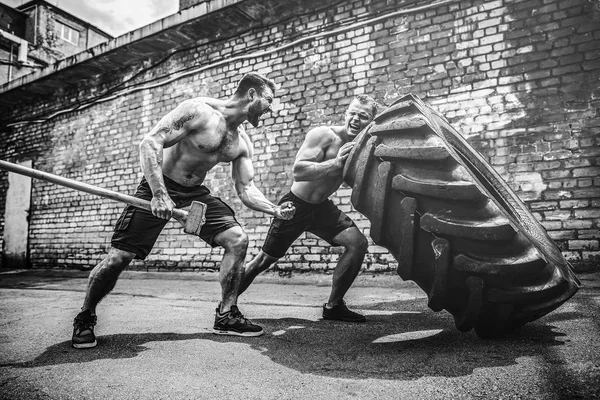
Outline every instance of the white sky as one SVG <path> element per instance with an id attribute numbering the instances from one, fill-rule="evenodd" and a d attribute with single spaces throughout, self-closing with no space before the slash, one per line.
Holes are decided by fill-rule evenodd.
<path id="1" fill-rule="evenodd" d="M 178 12 L 179 0 L 45 0 L 49 3 L 59 7 L 81 19 L 92 24 L 114 36 L 119 36 Z M 30 0 L 0 0 L 0 2 L 12 7 L 16 7 L 28 2 Z"/>

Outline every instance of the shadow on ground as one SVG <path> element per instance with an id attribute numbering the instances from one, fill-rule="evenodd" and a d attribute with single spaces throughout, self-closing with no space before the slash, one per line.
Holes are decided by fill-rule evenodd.
<path id="1" fill-rule="evenodd" d="M 45 270 L 15 270 L 13 271 L 0 269 L 0 288 L 21 289 L 33 289 L 54 284 L 59 284 L 72 281 L 75 279 L 87 280 L 90 271 L 66 270 L 55 270 L 51 269 Z M 82 289 L 85 290 L 85 285 Z"/>
<path id="2" fill-rule="evenodd" d="M 5 367 L 30 368 L 71 363 L 84 364 L 95 360 L 132 358 L 149 349 L 145 345 L 152 342 L 190 340 L 212 341 L 219 343 L 242 343 L 250 346 L 276 363 L 303 373 L 351 379 L 374 378 L 378 379 L 411 380 L 429 376 L 455 377 L 469 375 L 477 368 L 501 367 L 516 364 L 516 358 L 543 354 L 551 348 L 565 343 L 559 339 L 565 334 L 554 331 L 555 327 L 538 321 L 527 325 L 520 330 L 501 340 L 489 341 L 479 339 L 473 332 L 463 333 L 456 329 L 449 314 L 435 313 L 423 307 L 415 314 L 415 306 L 409 302 L 393 302 L 372 306 L 371 314 L 367 311 L 368 323 L 354 324 L 332 321 L 317 321 L 294 318 L 270 319 L 257 319 L 256 322 L 269 330 L 264 336 L 257 338 L 244 338 L 232 336 L 218 336 L 211 333 L 180 334 L 175 332 L 135 334 L 118 334 L 99 337 L 99 346 L 93 349 L 83 350 L 72 349 L 67 341 L 51 346 L 32 361 L 1 365 Z M 382 308 L 396 310 L 381 314 Z M 564 315 L 564 318 L 576 318 L 576 315 Z M 402 309 L 411 310 L 406 312 L 397 312 Z"/>

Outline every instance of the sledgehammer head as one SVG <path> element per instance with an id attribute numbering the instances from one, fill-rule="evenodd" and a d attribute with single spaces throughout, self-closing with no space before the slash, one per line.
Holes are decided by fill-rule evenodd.
<path id="1" fill-rule="evenodd" d="M 206 204 L 198 201 L 193 201 L 190 207 L 187 211 L 187 216 L 185 221 L 184 230 L 185 233 L 196 235 L 200 235 L 201 228 L 206 221 L 205 218 Z"/>

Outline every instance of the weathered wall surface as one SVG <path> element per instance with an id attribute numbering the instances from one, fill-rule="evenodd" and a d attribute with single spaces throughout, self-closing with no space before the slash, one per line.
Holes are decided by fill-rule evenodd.
<path id="1" fill-rule="evenodd" d="M 310 13 L 236 37 L 203 44 L 171 56 L 166 62 L 148 61 L 145 72 L 126 83 L 132 87 L 112 100 L 94 103 L 81 110 L 62 114 L 43 123 L 2 127 L 1 158 L 14 160 L 33 159 L 36 168 L 122 192 L 133 193 L 141 175 L 136 144 L 158 119 L 182 100 L 196 96 L 230 97 L 238 79 L 246 72 L 255 71 L 266 74 L 280 85 L 278 109 L 257 129 L 247 128 L 253 141 L 257 185 L 275 202 L 291 185 L 291 164 L 310 126 L 341 123 L 344 109 L 355 94 L 367 93 L 386 105 L 407 92 L 416 94 L 440 111 L 490 161 L 535 213 L 572 263 L 599 263 L 600 188 L 598 139 L 600 131 L 600 3 L 588 0 L 554 1 L 543 0 L 447 1 L 433 5 L 380 0 L 340 1 L 327 12 Z M 92 266 L 102 259 L 122 205 L 40 181 L 34 181 L 30 233 L 30 254 L 33 267 L 63 267 Z M 169 223 L 146 262 L 135 262 L 131 268 L 166 268 L 187 269 L 218 268 L 221 252 L 182 232 L 176 223 Z M 229 179 L 229 165 L 220 165 L 207 177 L 206 185 L 233 207 L 250 237 L 249 258 L 257 252 L 267 232 L 270 218 L 242 206 Z M 282 270 L 331 270 L 340 252 L 311 235 L 303 235 L 276 267 Z M 84 102 L 98 91 L 93 85 L 43 99 L 14 111 L 10 119 L 19 121 L 40 110 L 54 110 L 74 98 Z M 371 271 L 395 270 L 395 261 L 385 249 L 371 245 L 363 269 Z M 350 190 L 344 185 L 332 199 L 369 235 L 369 222 L 350 207 Z M 132 76 L 128 74 L 114 77 L 114 85 Z M 2 173 L 2 197 L 6 192 L 6 173 Z"/>

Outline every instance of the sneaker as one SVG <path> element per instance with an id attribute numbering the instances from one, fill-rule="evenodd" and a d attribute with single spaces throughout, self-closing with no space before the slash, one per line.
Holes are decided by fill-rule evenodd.
<path id="1" fill-rule="evenodd" d="M 90 310 L 86 310 L 81 312 L 75 317 L 73 325 L 74 327 L 72 339 L 72 346 L 79 349 L 86 348 L 94 348 L 97 344 L 96 338 L 94 334 L 94 326 L 96 325 L 97 317 L 91 314 Z"/>
<path id="2" fill-rule="evenodd" d="M 358 313 L 352 311 L 348 309 L 343 299 L 342 299 L 332 308 L 330 309 L 326 307 L 326 304 L 323 305 L 323 319 L 330 320 L 337 320 L 349 322 L 366 322 L 366 317 Z"/>
<path id="3" fill-rule="evenodd" d="M 220 313 L 218 306 L 216 310 L 215 322 L 212 333 L 224 335 L 233 335 L 251 337 L 261 336 L 264 332 L 262 327 L 254 324 L 249 320 L 245 318 L 239 310 L 237 306 L 231 306 L 231 310 L 225 313 Z"/>

